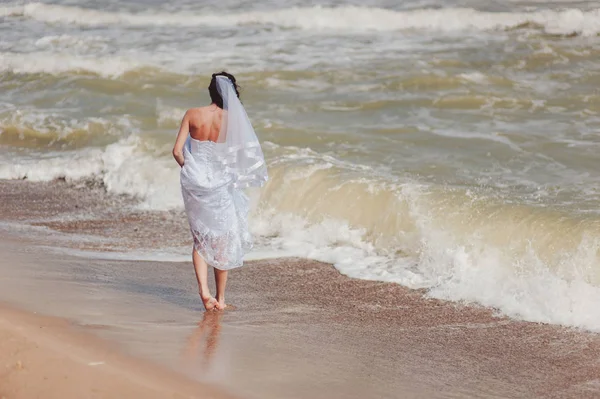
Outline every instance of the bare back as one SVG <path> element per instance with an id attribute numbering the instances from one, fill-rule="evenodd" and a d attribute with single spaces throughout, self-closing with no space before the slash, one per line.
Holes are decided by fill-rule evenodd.
<path id="1" fill-rule="evenodd" d="M 187 113 L 189 124 L 189 134 L 194 139 L 202 141 L 217 141 L 221 127 L 222 115 L 223 110 L 214 104 L 208 106 L 190 109 Z"/>

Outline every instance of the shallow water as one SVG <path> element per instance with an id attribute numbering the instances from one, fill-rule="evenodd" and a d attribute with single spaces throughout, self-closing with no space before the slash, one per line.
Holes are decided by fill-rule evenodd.
<path id="1" fill-rule="evenodd" d="M 218 4 L 178 0 L 170 3 L 139 1 L 64 1 L 4 3 L 0 9 L 0 178 L 42 180 L 94 181 L 110 192 L 138 196 L 145 209 L 177 209 L 182 206 L 176 165 L 169 154 L 184 109 L 208 103 L 206 88 L 211 73 L 223 68 L 235 74 L 243 87 L 242 98 L 264 145 L 271 178 L 264 190 L 252 192 L 254 207 L 252 226 L 257 242 L 256 256 L 296 255 L 331 262 L 343 273 L 360 278 L 398 282 L 412 288 L 428 288 L 434 297 L 478 302 L 517 318 L 600 329 L 595 305 L 600 299 L 600 219 L 598 212 L 600 179 L 596 173 L 599 129 L 600 12 L 595 2 L 479 1 L 405 1 L 396 6 L 383 1 L 303 3 L 299 1 L 267 2 L 225 1 Z"/>
<path id="2" fill-rule="evenodd" d="M 193 379 L 212 384 L 241 398 L 362 398 L 395 398 L 399 395 L 409 398 L 460 398 L 537 397 L 542 394 L 581 398 L 584 393 L 596 394 L 594 369 L 599 346 L 596 334 L 575 333 L 556 327 L 496 319 L 485 310 L 426 300 L 419 295 L 396 285 L 353 280 L 341 276 L 327 265 L 301 260 L 278 260 L 257 262 L 232 272 L 228 285 L 228 302 L 238 306 L 224 312 L 202 312 L 190 264 L 91 259 L 46 252 L 2 234 L 0 241 L 1 261 L 0 299 L 34 312 L 68 318 L 80 328 L 116 343 L 124 351 L 168 367 Z M 324 292 L 334 294 L 326 304 L 312 295 Z M 566 358 L 571 366 L 556 369 L 553 363 Z M 334 296 L 344 292 L 349 300 L 340 302 Z M 97 361 L 111 363 L 111 358 L 102 358 L 101 352 Z M 576 370 L 577 384 L 569 379 Z M 530 357 L 545 360 L 530 364 Z M 527 340 L 541 336 L 533 345 Z M 389 290 L 395 291 L 395 295 L 384 294 Z"/>

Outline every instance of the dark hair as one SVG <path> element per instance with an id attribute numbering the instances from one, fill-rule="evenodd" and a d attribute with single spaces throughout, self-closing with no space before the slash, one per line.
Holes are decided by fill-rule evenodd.
<path id="1" fill-rule="evenodd" d="M 239 99 L 239 86 L 237 85 L 235 77 L 231 74 L 224 71 L 212 74 L 212 78 L 208 87 L 209 92 L 212 102 L 222 109 L 223 107 L 223 99 L 221 95 L 218 90 L 217 81 L 217 76 L 223 76 L 228 78 L 232 83 L 236 93 L 236 94 Z"/>

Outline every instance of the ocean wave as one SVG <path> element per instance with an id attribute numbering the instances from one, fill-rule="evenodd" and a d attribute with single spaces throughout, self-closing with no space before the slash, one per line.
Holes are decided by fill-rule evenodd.
<path id="1" fill-rule="evenodd" d="M 89 73 L 104 77 L 111 78 L 119 77 L 128 72 L 151 66 L 138 61 L 115 56 L 103 56 L 86 57 L 63 53 L 49 52 L 19 53 L 14 53 L 2 52 L 0 55 L 0 71 L 24 74 L 28 74 L 43 73 L 55 75 L 70 73 Z"/>
<path id="2" fill-rule="evenodd" d="M 40 148 L 45 149 L 56 147 L 63 149 L 71 147 L 81 147 L 86 145 L 97 138 L 110 136 L 115 137 L 134 130 L 135 123 L 126 116 L 111 119 L 99 117 L 90 117 L 83 119 L 79 119 L 41 110 L 30 110 L 18 109 L 14 106 L 5 104 L 7 110 L 0 113 L 0 144 L 13 145 L 20 147 Z"/>
<path id="3" fill-rule="evenodd" d="M 341 272 L 355 278 L 393 282 L 412 288 L 425 288 L 431 297 L 482 304 L 511 317 L 538 322 L 552 323 L 600 331 L 600 318 L 594 310 L 600 300 L 600 220 L 592 216 L 584 218 L 558 210 L 503 203 L 481 193 L 394 178 L 367 166 L 343 161 L 308 149 L 282 147 L 266 142 L 264 147 L 269 163 L 270 180 L 262 190 L 249 191 L 253 205 L 251 227 L 256 239 L 255 257 L 261 254 L 272 256 L 299 256 L 332 263 Z M 0 163 L 0 178 L 40 180 L 63 178 L 69 181 L 92 179 L 99 180 L 110 193 L 133 195 L 141 199 L 141 207 L 151 209 L 181 209 L 178 168 L 165 149 L 155 148 L 135 134 L 101 149 L 97 148 L 28 160 L 22 158 Z"/>
<path id="4" fill-rule="evenodd" d="M 539 28 L 550 34 L 566 35 L 575 33 L 585 35 L 597 35 L 600 31 L 600 9 L 585 11 L 575 8 L 560 10 L 544 10 L 529 12 L 488 12 L 465 8 L 425 9 L 406 11 L 398 11 L 380 8 L 355 6 L 290 8 L 275 10 L 214 15 L 208 14 L 187 15 L 167 13 L 150 13 L 136 14 L 124 12 L 108 12 L 71 6 L 52 5 L 41 3 L 31 3 L 23 5 L 7 6 L 0 8 L 0 16 L 9 17 L 26 17 L 49 23 L 75 24 L 87 26 L 106 25 L 151 26 L 219 26 L 224 27 L 248 24 L 269 25 L 307 30 L 324 30 L 373 31 L 419 30 L 447 32 L 469 30 L 500 30 L 524 28 Z"/>
<path id="5" fill-rule="evenodd" d="M 178 128 L 181 122 L 182 118 L 186 111 L 186 109 L 182 108 L 167 106 L 163 104 L 160 100 L 157 100 L 156 109 L 157 125 L 161 127 L 167 128 L 174 129 Z"/>
<path id="6" fill-rule="evenodd" d="M 173 160 L 159 154 L 169 152 L 164 148 L 153 147 L 150 143 L 133 134 L 103 148 L 88 147 L 80 150 L 52 153 L 41 158 L 34 156 L 30 158 L 22 156 L 13 159 L 5 156 L 0 164 L 0 179 L 27 179 L 33 181 L 48 181 L 60 179 L 75 183 L 81 180 L 93 180 L 101 183 L 109 193 L 124 194 L 141 199 L 140 207 L 144 209 L 170 209 L 181 207 L 182 202 L 180 194 L 178 172 Z"/>
<path id="7" fill-rule="evenodd" d="M 476 303 L 495 308 L 502 314 L 524 320 L 573 326 L 600 331 L 600 319 L 593 310 L 600 299 L 600 220 L 593 217 L 584 218 L 553 210 L 498 202 L 482 193 L 423 184 L 415 181 L 400 181 L 385 177 L 365 176 L 365 171 L 349 171 L 347 166 L 306 153 L 300 162 L 296 157 L 293 162 L 280 159 L 270 168 L 271 180 L 261 194 L 261 203 L 253 224 L 256 236 L 269 237 L 268 245 L 287 255 L 305 257 L 332 263 L 343 273 L 355 278 L 393 282 L 412 288 L 426 288 L 430 296 L 443 299 Z"/>
<path id="8" fill-rule="evenodd" d="M 76 36 L 64 34 L 59 35 L 47 35 L 35 40 L 35 46 L 38 48 L 52 50 L 67 50 L 87 53 L 92 52 L 96 53 L 108 49 L 108 39 L 101 36 Z"/>

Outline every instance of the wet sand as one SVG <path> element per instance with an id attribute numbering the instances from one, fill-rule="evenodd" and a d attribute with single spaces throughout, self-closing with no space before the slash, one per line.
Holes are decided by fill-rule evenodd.
<path id="1" fill-rule="evenodd" d="M 65 317 L 101 337 L 116 342 L 124 352 L 141 357 L 200 382 L 216 386 L 238 396 L 252 398 L 431 398 L 479 397 L 484 398 L 594 398 L 600 396 L 600 336 L 582 331 L 497 317 L 491 309 L 428 299 L 425 292 L 409 290 L 395 284 L 357 280 L 340 275 L 331 265 L 302 259 L 280 259 L 248 262 L 246 267 L 231 272 L 227 301 L 236 308 L 220 314 L 204 313 L 197 295 L 191 263 L 92 259 L 51 252 L 33 245 L 38 243 L 110 250 L 112 241 L 124 242 L 135 228 L 144 237 L 173 226 L 173 242 L 186 240 L 186 225 L 177 225 L 178 214 L 139 214 L 139 223 L 127 212 L 115 212 L 109 220 L 101 214 L 108 208 L 94 203 L 106 200 L 101 196 L 89 198 L 90 206 L 77 217 L 72 217 L 72 204 L 84 204 L 89 192 L 60 183 L 0 182 L 0 211 L 6 221 L 43 225 L 52 229 L 27 233 L 5 229 L 0 240 L 0 299 L 44 314 Z M 45 238 L 39 233 L 61 231 L 68 239 L 53 237 L 53 232 Z M 59 201 L 64 210 L 44 204 Z M 131 217 L 124 226 L 118 216 Z M 82 241 L 81 234 L 91 235 Z"/>
<path id="2" fill-rule="evenodd" d="M 168 372 L 151 364 L 122 355 L 108 344 L 88 334 L 77 331 L 64 320 L 26 313 L 6 306 L 0 306 L 0 397 L 9 399 L 58 398 L 165 398 L 227 398 L 228 396 L 172 372 Z"/>

